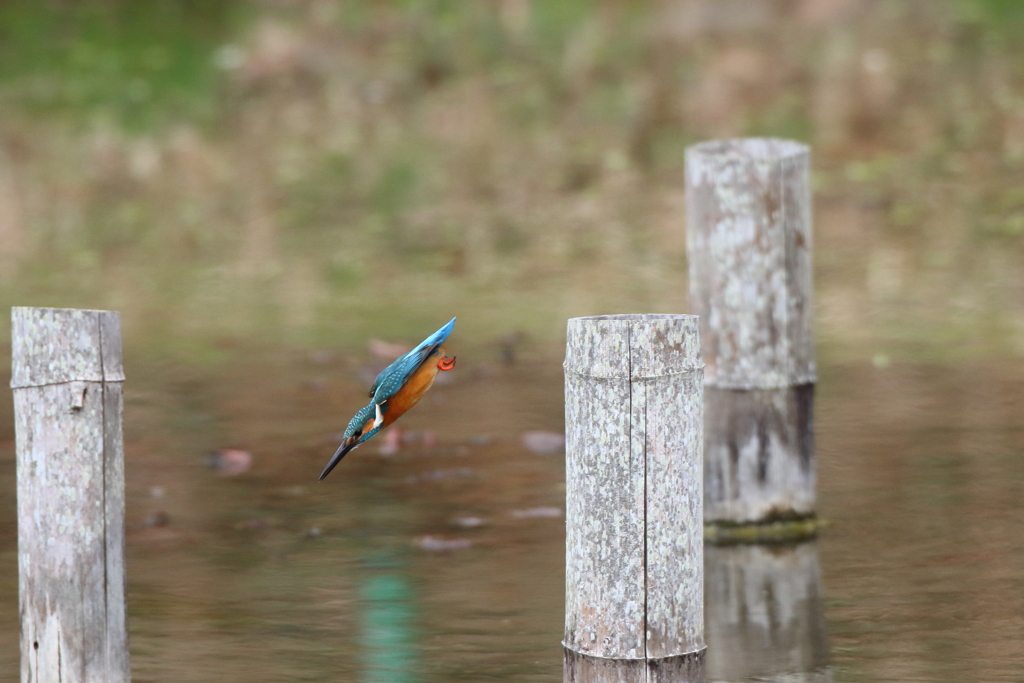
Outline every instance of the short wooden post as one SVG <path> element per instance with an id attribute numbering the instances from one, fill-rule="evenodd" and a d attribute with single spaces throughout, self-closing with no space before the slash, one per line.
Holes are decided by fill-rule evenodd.
<path id="1" fill-rule="evenodd" d="M 811 198 L 809 186 L 809 147 L 795 142 L 773 139 L 742 139 L 705 142 L 686 149 L 687 226 L 691 308 L 701 319 L 702 353 L 706 364 L 705 519 L 722 530 L 739 525 L 770 527 L 766 533 L 785 536 L 787 523 L 799 536 L 816 527 L 806 523 L 815 510 L 815 466 L 813 454 L 813 395 L 816 378 L 812 332 L 811 279 Z"/>
<path id="2" fill-rule="evenodd" d="M 621 315 L 570 319 L 568 329 L 565 371 L 566 415 L 566 616 L 564 646 L 564 680 L 569 683 L 704 681 L 702 494 L 702 372 L 698 318 L 685 315 Z"/>
<path id="3" fill-rule="evenodd" d="M 824 611 L 824 595 L 816 541 L 791 545 L 710 545 L 705 548 L 706 625 L 708 642 L 707 674 L 710 681 L 803 681 L 814 683 L 832 680 L 828 670 L 829 648 Z"/>
<path id="4" fill-rule="evenodd" d="M 123 446 L 122 441 L 122 366 L 119 316 L 116 312 L 41 308 L 12 308 L 12 382 L 16 430 L 22 683 L 127 683 L 130 679 L 125 607 Z"/>

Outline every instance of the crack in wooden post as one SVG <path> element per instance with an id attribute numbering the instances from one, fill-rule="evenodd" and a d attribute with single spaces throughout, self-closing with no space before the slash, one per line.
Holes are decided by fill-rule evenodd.
<path id="1" fill-rule="evenodd" d="M 703 681 L 702 394 L 703 367 L 700 360 L 698 320 L 692 315 L 623 315 L 569 320 L 565 369 L 566 393 L 566 611 L 564 680 L 568 683 Z"/>

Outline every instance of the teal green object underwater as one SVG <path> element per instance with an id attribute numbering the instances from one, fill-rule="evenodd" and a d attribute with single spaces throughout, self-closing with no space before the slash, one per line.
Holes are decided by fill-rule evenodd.
<path id="1" fill-rule="evenodd" d="M 364 683 L 410 683 L 416 679 L 415 617 L 413 592 L 406 578 L 398 574 L 387 573 L 370 577 L 363 587 L 362 596 L 365 607 L 362 615 L 361 644 L 365 666 Z"/>

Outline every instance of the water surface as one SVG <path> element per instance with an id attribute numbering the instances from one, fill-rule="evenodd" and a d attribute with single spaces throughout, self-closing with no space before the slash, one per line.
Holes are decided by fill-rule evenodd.
<path id="1" fill-rule="evenodd" d="M 227 364 L 205 371 L 152 364 L 129 365 L 126 398 L 128 596 L 134 681 L 560 681 L 564 578 L 563 455 L 531 453 L 520 442 L 524 430 L 562 430 L 562 373 L 557 358 L 508 366 L 490 362 L 491 354 L 460 355 L 460 367 L 401 422 L 410 441 L 391 457 L 379 454 L 380 437 L 353 452 L 324 483 L 315 481 L 349 415 L 363 400 L 359 368 L 370 360 L 321 353 L 237 349 Z M 716 549 L 708 552 L 708 638 L 712 680 L 745 680 L 805 672 L 804 680 L 869 681 L 1020 681 L 1024 667 L 1024 506 L 1018 483 L 1024 478 L 1020 368 L 977 364 L 968 366 L 833 366 L 822 369 L 817 428 L 821 514 L 832 522 L 816 544 L 758 549 Z M 0 501 L 0 679 L 17 678 L 17 584 L 13 449 L 9 403 L 5 400 Z M 248 449 L 254 457 L 251 471 L 223 477 L 206 465 L 207 452 L 225 446 Z"/>

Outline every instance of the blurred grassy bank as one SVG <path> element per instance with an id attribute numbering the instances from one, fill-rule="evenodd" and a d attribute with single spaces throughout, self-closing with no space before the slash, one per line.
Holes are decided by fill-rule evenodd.
<path id="1" fill-rule="evenodd" d="M 195 357 L 244 344 L 358 345 L 368 336 L 416 337 L 457 313 L 465 339 L 488 339 L 515 329 L 556 345 L 568 316 L 613 312 L 687 309 L 682 157 L 685 145 L 711 137 L 770 135 L 797 138 L 815 146 L 817 332 L 824 359 L 932 360 L 1024 354 L 1024 12 L 1009 0 L 533 0 L 356 2 L 188 0 L 41 2 L 0 2 L 0 303 L 121 309 L 128 346 Z"/>

